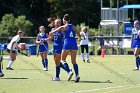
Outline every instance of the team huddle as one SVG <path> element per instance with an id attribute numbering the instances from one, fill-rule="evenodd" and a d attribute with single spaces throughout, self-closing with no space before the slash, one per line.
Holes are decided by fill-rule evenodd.
<path id="1" fill-rule="evenodd" d="M 75 82 L 79 82 L 80 79 L 78 65 L 76 62 L 76 58 L 77 52 L 78 49 L 76 40 L 75 36 L 77 33 L 77 35 L 80 39 L 80 34 L 74 25 L 70 24 L 69 21 L 70 23 L 69 15 L 67 14 L 65 14 L 63 18 L 63 24 L 65 24 L 61 26 L 61 19 L 57 18 L 53 20 L 51 20 L 51 25 L 52 29 L 49 34 L 49 35 L 45 33 L 45 28 L 44 26 L 40 26 L 39 29 L 39 34 L 37 35 L 36 42 L 39 46 L 39 51 L 42 61 L 43 66 L 43 70 L 46 71 L 48 70 L 48 61 L 49 61 L 47 57 L 48 51 L 48 43 L 46 42 L 53 40 L 53 41 L 54 59 L 56 67 L 56 73 L 55 77 L 52 78 L 53 81 L 60 81 L 60 77 L 59 76 L 60 72 L 60 68 L 63 68 L 68 74 L 68 81 L 70 81 L 74 73 L 72 71 L 69 67 L 69 66 L 66 61 L 66 59 L 69 53 L 71 54 L 71 62 L 73 65 L 73 66 L 75 73 L 76 77 Z M 14 36 L 10 43 L 8 45 L 7 50 L 9 54 L 9 57 L 0 56 L 0 63 L 2 63 L 2 60 L 9 60 L 9 64 L 8 64 L 6 69 L 9 70 L 14 70 L 11 66 L 16 59 L 16 50 L 19 50 L 18 46 L 17 46 L 20 39 L 20 38 L 24 36 L 24 32 L 21 30 L 19 30 L 16 36 Z M 0 65 L 0 77 L 3 77 L 4 75 L 2 71 L 1 64 Z"/>

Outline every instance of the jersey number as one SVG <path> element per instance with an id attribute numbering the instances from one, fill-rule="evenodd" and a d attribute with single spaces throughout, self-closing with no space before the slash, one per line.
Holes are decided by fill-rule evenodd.
<path id="1" fill-rule="evenodd" d="M 73 37 L 73 34 L 71 30 L 70 35 L 70 37 Z"/>

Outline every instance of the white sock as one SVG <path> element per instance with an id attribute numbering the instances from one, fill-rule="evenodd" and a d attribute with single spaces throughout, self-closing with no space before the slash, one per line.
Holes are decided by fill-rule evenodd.
<path id="1" fill-rule="evenodd" d="M 11 61 L 12 60 L 11 57 L 3 57 L 4 60 L 8 60 Z"/>
<path id="2" fill-rule="evenodd" d="M 11 61 L 10 61 L 8 65 L 7 66 L 7 67 L 11 67 L 11 65 L 15 62 Z"/>
<path id="3" fill-rule="evenodd" d="M 60 60 L 60 61 L 62 64 L 67 63 L 63 60 Z"/>
<path id="4" fill-rule="evenodd" d="M 89 60 L 89 53 L 86 53 L 87 60 Z"/>
<path id="5" fill-rule="evenodd" d="M 82 59 L 85 60 L 84 55 L 84 53 L 81 53 Z"/>

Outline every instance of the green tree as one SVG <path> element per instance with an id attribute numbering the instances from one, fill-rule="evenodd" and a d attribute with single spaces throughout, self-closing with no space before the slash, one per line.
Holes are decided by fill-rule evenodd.
<path id="1" fill-rule="evenodd" d="M 30 36 L 31 34 L 31 29 L 33 25 L 28 19 L 27 21 L 25 16 L 18 16 L 15 20 L 15 24 L 16 28 L 19 28 L 23 30 L 26 34 L 26 36 Z"/>
<path id="2" fill-rule="evenodd" d="M 27 21 L 25 16 L 18 16 L 16 19 L 13 14 L 5 14 L 5 17 L 4 15 L 0 24 L 0 36 L 14 36 L 16 33 L 18 29 L 22 29 L 22 30 L 26 32 L 24 33 L 28 33 L 25 35 L 31 35 L 29 34 L 33 24 L 28 20 Z"/>
<path id="3" fill-rule="evenodd" d="M 15 20 L 14 16 L 11 14 L 6 14 L 5 17 L 4 15 L 0 24 L 0 36 L 13 36 L 15 33 L 15 23 L 14 25 Z"/>

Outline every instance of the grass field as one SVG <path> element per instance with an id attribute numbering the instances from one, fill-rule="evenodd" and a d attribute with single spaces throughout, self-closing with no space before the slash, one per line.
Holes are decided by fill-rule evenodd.
<path id="1" fill-rule="evenodd" d="M 5 70 L 5 68 L 8 63 L 8 61 L 3 61 L 4 65 L 4 69 L 3 71 L 5 75 L 4 77 L 0 78 L 0 93 L 140 93 L 140 71 L 133 71 L 132 69 L 135 67 L 134 58 L 133 56 L 104 56 L 106 57 L 102 58 L 99 56 L 91 56 L 90 59 L 91 63 L 83 63 L 81 57 L 82 56 L 77 56 L 77 61 L 79 65 L 79 69 L 80 75 L 81 78 L 79 83 L 75 83 L 74 81 L 75 79 L 75 75 L 69 83 L 67 80 L 67 74 L 62 68 L 61 71 L 61 75 L 60 73 L 61 81 L 51 81 L 51 79 L 55 74 L 55 67 L 53 59 L 53 56 L 51 55 L 48 56 L 49 62 L 49 71 L 46 72 L 42 71 L 42 65 L 40 61 L 40 57 L 33 56 L 29 57 L 30 58 L 20 55 L 15 62 L 13 66 L 15 70 L 11 71 Z M 70 57 L 68 57 L 67 61 L 70 65 L 71 68 L 73 68 L 69 61 L 70 61 Z"/>

